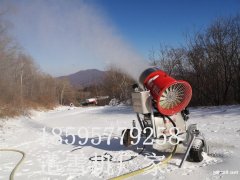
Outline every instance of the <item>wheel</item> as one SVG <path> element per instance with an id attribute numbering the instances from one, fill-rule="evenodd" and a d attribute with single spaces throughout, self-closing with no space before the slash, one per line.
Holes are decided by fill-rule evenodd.
<path id="1" fill-rule="evenodd" d="M 134 144 L 137 140 L 138 139 L 137 136 L 138 131 L 135 129 L 126 129 L 122 131 L 122 136 L 125 130 L 125 133 L 123 137 L 123 145 L 126 147 L 130 146 L 130 144 L 131 146 L 133 142 Z"/>
<path id="2" fill-rule="evenodd" d="M 202 154 L 204 145 L 202 140 L 200 139 L 195 139 L 189 153 L 189 159 L 194 162 L 201 162 L 203 160 L 203 156 Z"/>
<path id="3" fill-rule="evenodd" d="M 125 133 L 123 137 L 123 145 L 126 147 L 130 146 L 131 144 L 132 139 L 130 135 L 131 130 L 130 129 L 126 129 L 126 130 L 123 130 L 122 133 L 123 135 L 124 131 L 125 131 Z"/>

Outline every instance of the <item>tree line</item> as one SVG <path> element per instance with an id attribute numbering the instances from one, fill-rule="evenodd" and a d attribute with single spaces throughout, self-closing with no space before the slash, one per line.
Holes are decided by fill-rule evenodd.
<path id="1" fill-rule="evenodd" d="M 178 48 L 163 46 L 156 50 L 151 50 L 149 54 L 149 65 L 158 66 L 169 74 L 177 79 L 182 79 L 188 81 L 191 85 L 193 89 L 193 95 L 191 103 L 192 106 L 233 104 L 240 103 L 240 15 L 224 18 L 219 18 L 203 30 L 193 33 L 187 37 L 185 45 Z M 114 98 L 121 102 L 126 103 L 131 98 L 132 84 L 135 83 L 133 79 L 119 69 L 113 66 L 107 68 L 105 79 L 99 84 L 81 89 L 74 89 L 67 79 L 59 79 L 43 72 L 39 68 L 34 62 L 33 58 L 22 50 L 20 46 L 8 35 L 8 26 L 0 16 L 0 112 L 0 117 L 11 116 L 27 113 L 29 108 L 52 108 L 59 104 L 68 105 L 72 102 L 78 105 L 81 99 L 108 95 L 110 99 Z"/>
<path id="2" fill-rule="evenodd" d="M 186 45 L 179 48 L 164 47 L 162 46 L 157 50 L 151 50 L 149 56 L 152 64 L 157 65 L 173 77 L 186 80 L 190 83 L 193 89 L 193 97 L 190 105 L 214 105 L 235 104 L 240 103 L 240 15 L 230 17 L 224 18 L 219 18 L 216 20 L 205 29 L 195 33 L 187 37 Z"/>
<path id="3" fill-rule="evenodd" d="M 87 98 L 91 97 L 104 96 L 109 96 L 108 100 L 102 102 L 105 104 L 109 104 L 108 103 L 111 99 L 115 99 L 116 100 L 116 104 L 122 103 L 126 104 L 130 104 L 131 102 L 131 92 L 133 91 L 132 86 L 135 82 L 129 75 L 125 73 L 114 65 L 111 65 L 107 67 L 104 79 L 99 83 L 95 85 L 89 86 L 91 87 L 87 87 L 82 91 L 86 91 L 90 93 L 85 97 Z M 101 101 L 100 104 L 102 104 Z"/>
<path id="4" fill-rule="evenodd" d="M 26 114 L 29 108 L 46 108 L 48 109 L 60 104 L 68 103 L 74 99 L 74 92 L 71 86 L 67 80 L 60 80 L 53 77 L 47 74 L 42 72 L 34 62 L 31 56 L 24 52 L 20 46 L 9 36 L 8 31 L 9 30 L 8 23 L 6 23 L 0 15 L 0 117 L 11 116 L 22 114 Z"/>
<path id="5" fill-rule="evenodd" d="M 153 49 L 149 51 L 149 65 L 157 66 L 175 78 L 185 80 L 191 84 L 193 91 L 193 95 L 189 106 L 200 106 L 219 105 L 240 104 L 240 15 L 223 18 L 218 18 L 203 30 L 191 34 L 186 37 L 186 43 L 180 47 L 176 48 L 161 45 L 158 49 Z M 125 102 L 130 99 L 132 90 L 131 86 L 134 82 L 131 78 L 120 70 L 114 67 L 110 67 L 105 80 L 97 89 L 95 87 L 95 92 L 106 94 L 112 98 L 116 97 L 121 102 Z"/>

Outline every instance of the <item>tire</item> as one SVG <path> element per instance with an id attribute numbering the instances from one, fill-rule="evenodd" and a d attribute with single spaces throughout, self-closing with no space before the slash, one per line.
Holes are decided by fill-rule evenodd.
<path id="1" fill-rule="evenodd" d="M 130 146 L 131 144 L 132 139 L 130 135 L 130 131 L 132 131 L 130 129 L 126 129 L 125 132 L 124 136 L 123 137 L 123 145 L 126 147 Z M 122 132 L 123 135 L 124 131 L 124 129 Z"/>
<path id="2" fill-rule="evenodd" d="M 194 162 L 201 162 L 203 160 L 203 156 L 202 154 L 204 145 L 202 140 L 200 139 L 195 139 L 189 153 L 189 159 Z"/>

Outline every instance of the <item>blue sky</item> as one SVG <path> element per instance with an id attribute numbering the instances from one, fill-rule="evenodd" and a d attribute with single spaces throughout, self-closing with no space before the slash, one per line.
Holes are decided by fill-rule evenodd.
<path id="1" fill-rule="evenodd" d="M 173 46 L 178 46 L 185 43 L 185 37 L 186 33 L 191 33 L 203 29 L 218 17 L 222 17 L 236 14 L 240 12 L 240 1 L 234 0 L 121 0 L 117 1 L 111 0 L 96 0 L 97 4 L 101 6 L 116 25 L 119 31 L 123 33 L 126 38 L 145 55 L 147 54 L 151 46 L 157 46 L 161 43 Z"/>
<path id="2" fill-rule="evenodd" d="M 50 0 L 12 0 L 8 1 L 0 0 L 0 7 L 11 7 L 10 13 L 5 16 L 13 25 L 10 32 L 28 54 L 32 56 L 40 67 L 44 71 L 55 76 L 70 74 L 80 70 L 92 68 L 105 69 L 107 65 L 112 61 L 117 62 L 128 58 L 132 59 L 140 57 L 147 61 L 149 52 L 152 47 L 157 49 L 160 44 L 177 47 L 185 44 L 185 37 L 186 33 L 202 30 L 218 17 L 223 17 L 237 14 L 240 10 L 240 2 L 237 0 L 137 0 Z M 126 66 L 127 60 L 123 60 L 124 62 L 119 66 Z"/>

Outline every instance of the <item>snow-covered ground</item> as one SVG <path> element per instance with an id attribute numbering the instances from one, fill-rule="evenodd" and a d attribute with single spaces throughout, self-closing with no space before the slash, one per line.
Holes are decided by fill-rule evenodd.
<path id="1" fill-rule="evenodd" d="M 130 148 L 126 148 L 120 144 L 120 135 L 123 128 L 131 127 L 132 120 L 136 118 L 131 107 L 124 106 L 108 107 L 96 107 L 78 108 L 60 107 L 54 110 L 46 112 L 40 112 L 34 111 L 31 117 L 21 117 L 4 121 L 0 120 L 0 148 L 17 149 L 25 152 L 26 156 L 25 160 L 20 166 L 16 173 L 15 180 L 37 180 L 104 179 L 108 179 L 112 177 L 145 167 L 153 162 L 153 152 L 160 158 L 162 154 L 152 150 L 149 146 L 144 152 L 139 155 L 141 147 L 134 146 Z M 209 156 L 205 155 L 202 163 L 185 162 L 184 167 L 179 170 L 178 165 L 182 157 L 182 154 L 176 154 L 167 165 L 160 166 L 152 171 L 132 177 L 132 179 L 174 179 L 183 180 L 222 179 L 240 179 L 240 106 L 222 106 L 218 107 L 203 107 L 190 109 L 190 118 L 187 124 L 197 123 L 200 130 L 205 134 L 210 149 Z M 21 155 L 15 152 L 0 152 L 0 180 L 7 180 L 12 170 L 21 157 Z M 98 141 L 98 135 L 101 135 L 101 141 Z M 95 161 L 102 159 L 98 156 L 103 156 L 102 161 Z"/>

